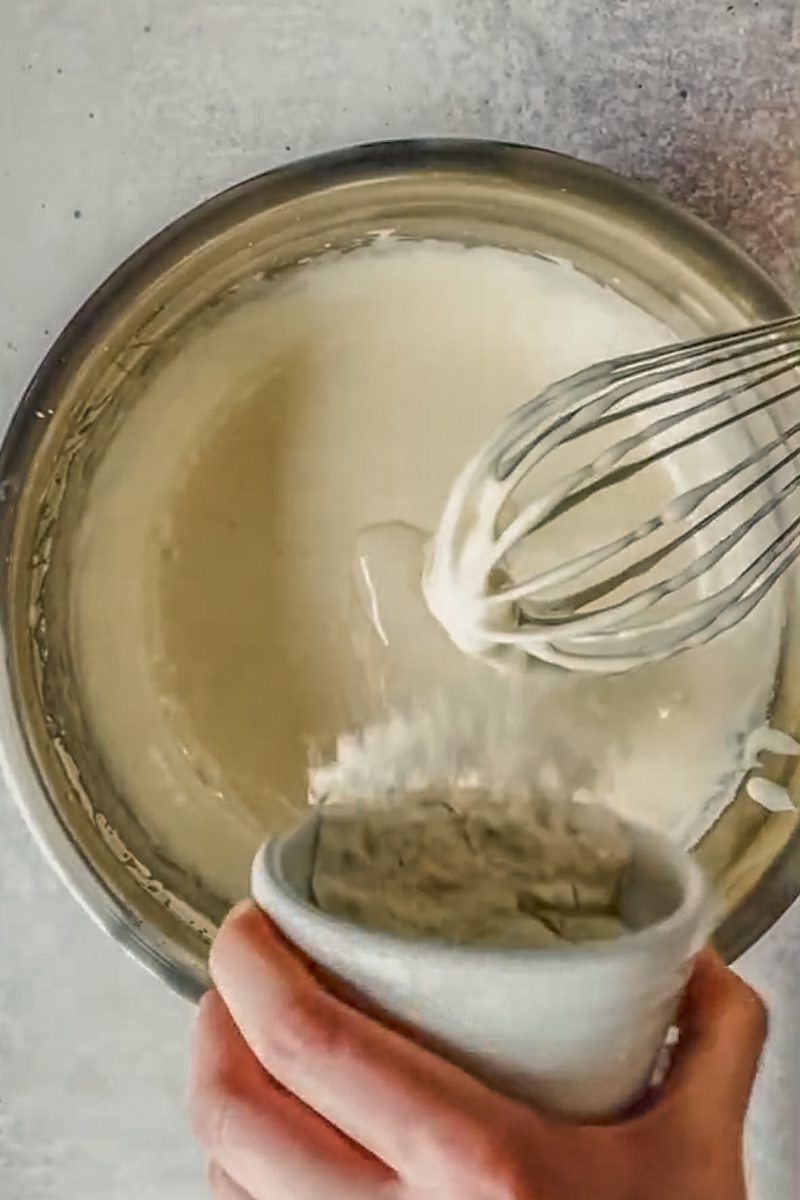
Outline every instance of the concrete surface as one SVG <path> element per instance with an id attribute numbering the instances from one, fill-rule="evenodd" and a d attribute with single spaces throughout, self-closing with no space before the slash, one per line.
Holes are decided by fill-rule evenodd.
<path id="1" fill-rule="evenodd" d="M 726 230 L 793 290 L 799 263 L 800 8 L 795 0 L 286 0 L 7 0 L 0 9 L 0 415 L 3 423 L 43 351 L 80 299 L 137 243 L 187 207 L 237 179 L 294 156 L 357 140 L 436 133 L 510 138 L 558 148 L 654 181 Z M 182 1102 L 191 1012 L 96 931 L 50 874 L 5 796 L 0 799 L 0 1194 L 8 1200 L 196 1200 L 205 1195 L 202 1167 L 184 1127 Z M 787 1200 L 800 1192 L 796 1162 L 800 1107 L 800 908 L 795 908 L 742 963 L 773 1005 L 773 1033 L 749 1133 L 754 1200 Z"/>

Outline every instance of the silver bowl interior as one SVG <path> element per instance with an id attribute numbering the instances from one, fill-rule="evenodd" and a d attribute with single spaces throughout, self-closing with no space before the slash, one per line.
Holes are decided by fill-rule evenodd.
<path id="1" fill-rule="evenodd" d="M 143 829 L 99 754 L 76 687 L 64 603 L 70 566 L 70 545 L 86 484 L 104 448 L 178 335 L 185 339 L 249 282 L 272 278 L 310 257 L 360 246 L 379 230 L 392 229 L 397 236 L 495 245 L 529 253 L 567 258 L 685 335 L 714 331 L 784 315 L 789 307 L 774 286 L 747 258 L 706 226 L 640 187 L 593 166 L 544 151 L 489 143 L 427 141 L 363 146 L 268 173 L 233 188 L 180 219 L 137 252 L 93 295 L 63 332 L 23 397 L 1 451 L 0 478 L 4 500 L 0 523 L 4 567 L 0 606 L 7 667 L 0 682 L 5 780 L 47 854 L 91 914 L 142 961 L 180 991 L 193 997 L 205 988 L 207 945 L 227 905 L 200 877 L 164 854 Z M 795 814 L 766 814 L 742 794 L 698 850 L 715 879 L 727 913 L 717 934 L 722 951 L 733 958 L 762 933 L 798 893 L 800 855 Z M 789 626 L 776 708 L 783 729 L 796 725 L 800 681 L 793 622 Z M 800 792 L 790 763 L 773 757 L 769 774 Z"/>

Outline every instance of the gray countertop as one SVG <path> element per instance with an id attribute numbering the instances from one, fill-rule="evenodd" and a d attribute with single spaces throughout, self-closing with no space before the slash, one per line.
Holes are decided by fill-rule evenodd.
<path id="1" fill-rule="evenodd" d="M 172 0 L 167 6 L 151 0 L 7 0 L 0 10 L 0 415 L 3 423 L 42 353 L 81 298 L 137 244 L 178 213 L 233 181 L 293 157 L 353 141 L 431 134 L 495 137 L 540 144 L 595 160 L 658 185 L 730 234 L 796 295 L 800 257 L 800 11 L 797 0 L 339 0 Z M 202 1200 L 203 1168 L 186 1131 L 182 1109 L 191 1010 L 142 971 L 96 930 L 54 879 L 5 796 L 0 796 L 0 1192 L 6 1200 Z M 740 964 L 773 1006 L 771 1041 L 751 1120 L 749 1141 L 754 1200 L 786 1200 L 798 1192 L 797 1132 L 800 1120 L 800 907 L 796 906 Z"/>

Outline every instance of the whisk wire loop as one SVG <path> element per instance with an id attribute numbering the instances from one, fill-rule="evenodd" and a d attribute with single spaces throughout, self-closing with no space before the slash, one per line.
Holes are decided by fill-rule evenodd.
<path id="1" fill-rule="evenodd" d="M 429 606 L 455 637 L 469 639 L 471 631 L 449 628 L 454 606 L 441 598 L 459 594 L 476 642 L 486 649 L 512 647 L 534 657 L 582 670 L 619 670 L 666 657 L 709 640 L 746 617 L 800 555 L 800 516 L 793 512 L 799 498 L 800 419 L 782 430 L 773 416 L 800 395 L 800 317 L 794 316 L 755 329 L 719 334 L 595 364 L 549 387 L 509 415 L 456 479 L 432 545 L 425 585 Z M 535 533 L 651 468 L 665 468 L 739 427 L 747 434 L 744 456 L 715 470 L 657 511 L 572 558 L 517 577 L 517 555 L 523 543 L 531 552 Z M 564 446 L 570 446 L 569 466 L 539 484 Z M 675 552 L 696 548 L 689 564 L 675 565 Z M 759 441 L 753 432 L 755 421 L 763 422 Z"/>

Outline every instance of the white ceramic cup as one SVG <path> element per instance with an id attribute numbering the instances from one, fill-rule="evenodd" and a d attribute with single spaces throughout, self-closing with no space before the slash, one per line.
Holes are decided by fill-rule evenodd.
<path id="1" fill-rule="evenodd" d="M 310 879 L 319 817 L 314 815 L 295 831 L 265 844 L 255 857 L 251 883 L 254 899 L 292 942 L 385 1011 L 424 1032 L 451 1059 L 503 1091 L 557 1113 L 580 1119 L 605 1118 L 624 1108 L 646 1088 L 674 1017 L 693 956 L 710 934 L 710 904 L 704 876 L 694 860 L 661 835 L 630 824 L 634 842 L 633 863 L 623 889 L 622 914 L 642 927 L 616 941 L 589 945 L 536 949 L 471 947 L 430 940 L 405 939 L 340 920 L 318 909 L 311 900 Z"/>

